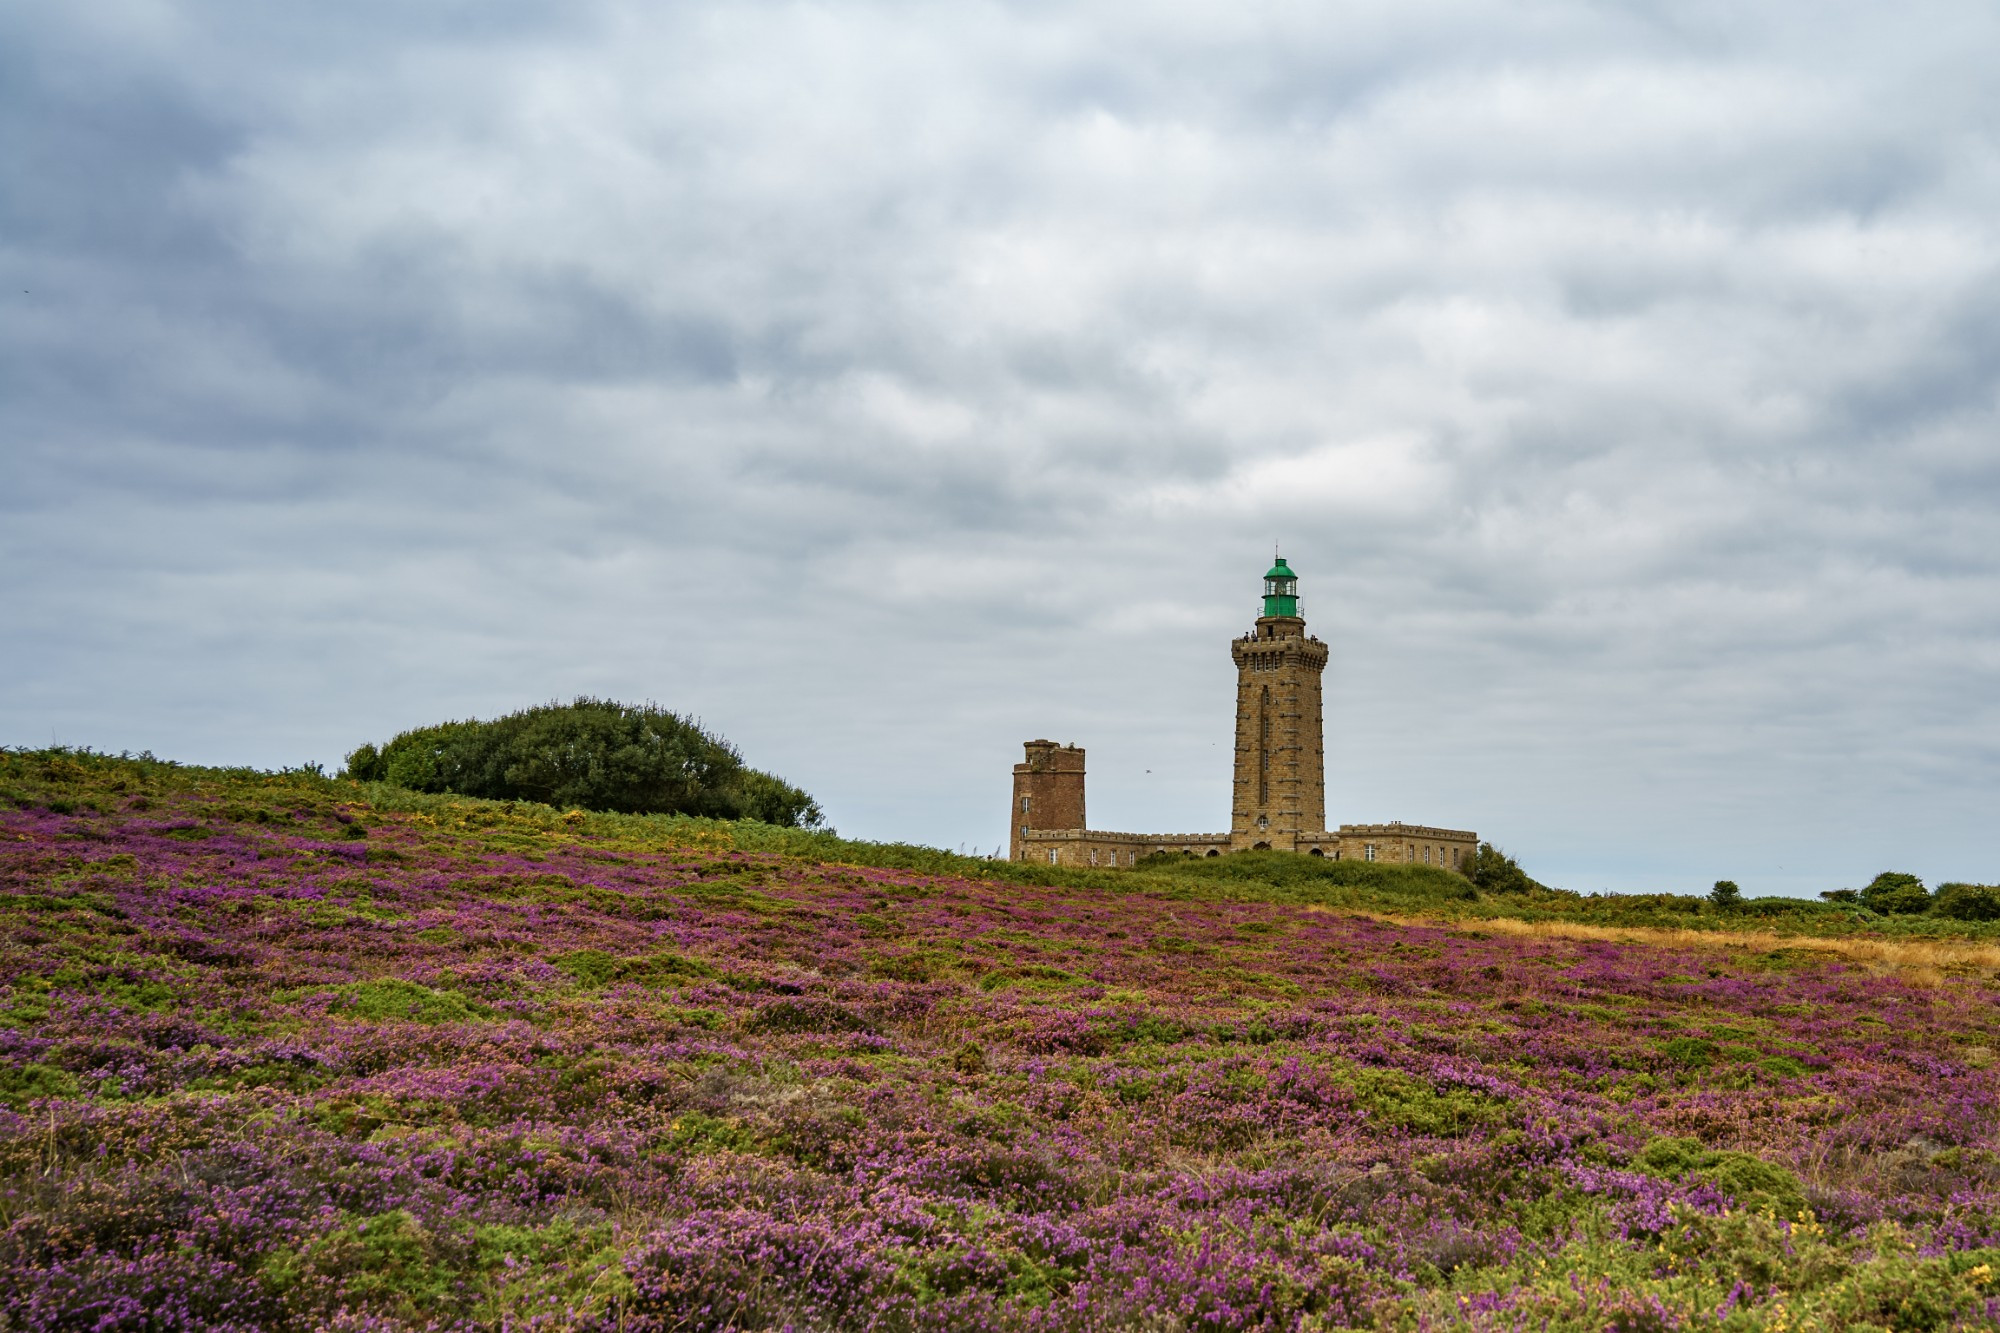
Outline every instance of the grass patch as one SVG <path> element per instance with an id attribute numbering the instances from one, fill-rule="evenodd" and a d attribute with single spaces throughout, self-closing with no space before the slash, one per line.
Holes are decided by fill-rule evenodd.
<path id="1" fill-rule="evenodd" d="M 0 1066 L 0 1104 L 16 1111 L 25 1111 L 31 1102 L 39 1099 L 72 1097 L 78 1092 L 78 1081 L 66 1071 L 42 1063 L 30 1063 L 20 1066 Z"/>
<path id="2" fill-rule="evenodd" d="M 657 988 L 719 976 L 717 970 L 705 962 L 670 952 L 633 956 L 619 956 L 595 949 L 579 949 L 549 959 L 550 964 L 586 987 L 601 988 L 614 983 L 628 983 Z"/>
<path id="3" fill-rule="evenodd" d="M 493 1016 L 492 1009 L 455 992 L 435 989 L 399 978 L 384 978 L 346 984 L 332 989 L 336 997 L 331 1011 L 346 1017 L 371 1021 L 406 1021 L 431 1024 L 472 1021 Z"/>

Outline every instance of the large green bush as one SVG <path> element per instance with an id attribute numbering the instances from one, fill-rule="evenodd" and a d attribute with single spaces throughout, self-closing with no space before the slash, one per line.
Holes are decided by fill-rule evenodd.
<path id="1" fill-rule="evenodd" d="M 1487 892 L 1510 893 L 1522 893 L 1542 887 L 1522 870 L 1515 858 L 1509 856 L 1489 842 L 1480 843 L 1464 872 L 1478 889 Z"/>
<path id="2" fill-rule="evenodd" d="M 1857 893 L 1859 904 L 1884 915 L 1919 914 L 1926 912 L 1931 907 L 1931 897 L 1918 876 L 1900 872 L 1883 872 Z"/>
<path id="3" fill-rule="evenodd" d="M 2000 886 L 1983 885 L 1966 883 L 1946 883 L 1939 886 L 1931 909 L 1935 915 L 1958 920 L 1977 921 L 2000 920 Z"/>
<path id="4" fill-rule="evenodd" d="M 566 705 L 549 703 L 490 721 L 458 721 L 402 732 L 381 748 L 365 743 L 348 756 L 346 776 L 424 791 L 627 813 L 671 813 L 726 819 L 749 819 L 798 828 L 823 828 L 824 814 L 810 795 L 772 775 L 745 766 L 736 748 L 691 720 L 662 709 L 581 697 Z"/>

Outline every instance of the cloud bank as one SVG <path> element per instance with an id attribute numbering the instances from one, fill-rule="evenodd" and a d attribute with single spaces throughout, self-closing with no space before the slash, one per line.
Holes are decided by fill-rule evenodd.
<path id="1" fill-rule="evenodd" d="M 0 269 L 0 614 L 10 626 L 0 736 L 269 765 L 323 759 L 404 727 L 591 691 L 694 711 L 823 801 L 845 833 L 989 848 L 1003 839 L 1008 769 L 1025 737 L 1050 734 L 1091 748 L 1093 824 L 1165 831 L 1226 824 L 1232 635 L 1244 630 L 1274 540 L 1301 573 L 1311 628 L 1329 641 L 1329 816 L 1474 826 L 1564 886 L 1812 892 L 1899 867 L 1937 878 L 2000 879 L 1986 830 L 2000 785 L 2000 440 L 1999 16 L 1987 5 L 1470 5 L 357 4 L 333 10 L 135 0 L 0 16 Z"/>

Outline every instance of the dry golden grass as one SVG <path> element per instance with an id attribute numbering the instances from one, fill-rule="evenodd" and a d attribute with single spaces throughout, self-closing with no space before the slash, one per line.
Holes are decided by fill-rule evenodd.
<path id="1" fill-rule="evenodd" d="M 1765 931 L 1702 931 L 1676 928 L 1599 926 L 1585 923 L 1554 921 L 1532 922 L 1504 918 L 1442 920 L 1356 912 L 1387 923 L 1449 928 L 1474 933 L 1534 938 L 1555 938 L 1764 953 L 1782 950 L 1806 950 L 1836 955 L 1881 971 L 1892 970 L 1918 985 L 1941 985 L 1945 971 L 2000 971 L 2000 943 L 1794 936 Z"/>

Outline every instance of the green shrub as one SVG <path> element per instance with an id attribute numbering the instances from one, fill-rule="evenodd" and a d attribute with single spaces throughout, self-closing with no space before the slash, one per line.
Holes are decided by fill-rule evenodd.
<path id="1" fill-rule="evenodd" d="M 1781 1166 L 1743 1152 L 1719 1151 L 1693 1172 L 1693 1177 L 1733 1197 L 1739 1207 L 1761 1211 L 1768 1210 L 1783 1218 L 1795 1217 L 1807 1206 L 1803 1187 L 1795 1174 Z"/>
<path id="2" fill-rule="evenodd" d="M 1931 908 L 1935 915 L 1958 920 L 1977 921 L 2000 920 L 2000 886 L 1995 886 L 1953 882 L 1940 885 Z"/>
<path id="3" fill-rule="evenodd" d="M 1874 911 L 1888 915 L 1920 914 L 1930 909 L 1931 899 L 1920 878 L 1911 874 L 1896 872 L 1883 872 L 1857 893 L 1860 904 Z"/>
<path id="4" fill-rule="evenodd" d="M 364 743 L 346 756 L 344 775 L 358 781 L 387 781 L 386 764 L 379 750 L 371 743 Z"/>
<path id="5" fill-rule="evenodd" d="M 1773 895 L 1739 899 L 1732 910 L 1740 914 L 1763 917 L 1812 916 L 1841 911 L 1837 905 L 1807 899 Z"/>
<path id="6" fill-rule="evenodd" d="M 281 1295 L 302 1286 L 331 1286 L 341 1290 L 346 1298 L 381 1307 L 408 1321 L 437 1308 L 452 1294 L 453 1274 L 437 1238 L 404 1210 L 400 1209 L 370 1217 L 351 1218 L 335 1232 L 312 1238 L 297 1248 L 280 1248 L 263 1257 L 257 1279 L 266 1291 Z"/>
<path id="7" fill-rule="evenodd" d="M 1719 1048 L 1716 1042 L 1694 1037 L 1677 1037 L 1662 1044 L 1662 1052 L 1670 1062 L 1688 1069 L 1706 1068 L 1714 1063 Z"/>
<path id="8" fill-rule="evenodd" d="M 348 1016 L 379 1021 L 399 1019 L 425 1023 L 459 1022 L 485 1016 L 491 1011 L 453 992 L 436 990 L 402 979 L 386 978 L 349 984 L 339 988 L 334 1010 Z"/>
<path id="9" fill-rule="evenodd" d="M 1732 880 L 1716 880 L 1708 896 L 1711 903 L 1722 908 L 1733 908 L 1741 902 L 1741 892 L 1739 886 Z"/>
<path id="10" fill-rule="evenodd" d="M 675 1152 L 696 1153 L 724 1150 L 749 1151 L 756 1146 L 756 1135 L 737 1121 L 691 1110 L 678 1115 L 671 1123 L 665 1145 Z"/>
<path id="11" fill-rule="evenodd" d="M 657 987 L 716 975 L 713 967 L 699 960 L 668 953 L 634 956 L 616 956 L 597 949 L 579 949 L 551 959 L 552 966 L 586 986 L 601 987 L 617 981 Z"/>
<path id="12" fill-rule="evenodd" d="M 40 1063 L 29 1063 L 18 1067 L 0 1064 L 0 1104 L 17 1111 L 25 1110 L 30 1102 L 39 1099 L 75 1096 L 77 1085 L 75 1078 L 66 1071 Z"/>
<path id="13" fill-rule="evenodd" d="M 380 749 L 366 743 L 349 754 L 345 776 L 423 791 L 628 813 L 676 813 L 811 829 L 824 826 L 824 815 L 810 795 L 772 775 L 746 767 L 735 748 L 690 719 L 659 708 L 581 697 L 566 705 L 552 703 L 522 710 L 492 721 L 458 721 L 402 732 Z"/>
<path id="14" fill-rule="evenodd" d="M 1654 1175 L 1675 1178 L 1701 1164 L 1708 1157 L 1708 1150 L 1700 1140 L 1689 1137 L 1659 1137 L 1649 1141 L 1633 1159 L 1633 1165 L 1638 1169 Z"/>
<path id="15" fill-rule="evenodd" d="M 1508 1116 L 1508 1103 L 1493 1094 L 1456 1086 L 1438 1087 L 1400 1071 L 1387 1069 L 1358 1069 L 1347 1074 L 1344 1079 L 1352 1093 L 1356 1108 L 1376 1123 L 1418 1135 L 1442 1136 L 1463 1134 L 1475 1126 L 1504 1124 Z"/>
<path id="16" fill-rule="evenodd" d="M 1980 1255 L 1978 1250 L 1927 1258 L 1900 1252 L 1883 1243 L 1873 1262 L 1857 1268 L 1827 1294 L 1827 1328 L 1885 1329 L 1900 1333 L 1916 1333 L 1979 1326 L 1981 1310 L 1988 1308 L 1979 1273 L 1969 1262 Z"/>
<path id="17" fill-rule="evenodd" d="M 1542 887 L 1520 868 L 1515 858 L 1507 855 L 1488 841 L 1479 845 L 1464 872 L 1473 885 L 1480 891 L 1502 893 L 1521 893 Z"/>
<path id="18" fill-rule="evenodd" d="M 1699 1140 L 1689 1137 L 1663 1137 L 1650 1140 L 1633 1159 L 1632 1165 L 1640 1171 L 1671 1180 L 1705 1183 L 1732 1197 L 1739 1208 L 1774 1211 L 1779 1217 L 1792 1218 L 1807 1206 L 1803 1187 L 1796 1175 L 1784 1167 L 1743 1152 L 1710 1149 Z"/>
<path id="19" fill-rule="evenodd" d="M 604 951 L 593 949 L 579 949 L 550 960 L 551 965 L 584 985 L 601 986 L 612 980 L 618 973 L 620 959 Z"/>

